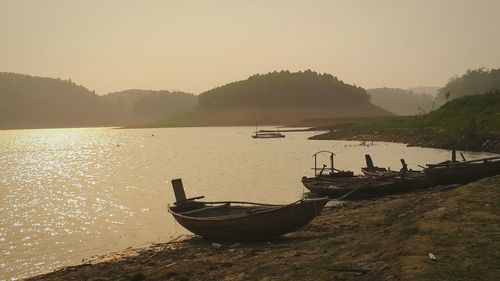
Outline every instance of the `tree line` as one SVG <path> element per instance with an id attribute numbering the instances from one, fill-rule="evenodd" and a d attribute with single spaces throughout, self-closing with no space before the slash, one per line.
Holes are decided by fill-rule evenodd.
<path id="1" fill-rule="evenodd" d="M 447 102 L 454 99 L 463 97 L 465 96 L 482 94 L 500 89 L 500 69 L 493 69 L 489 70 L 482 68 L 478 69 L 470 69 L 463 75 L 459 77 L 457 76 L 451 78 L 444 87 L 440 88 L 438 92 L 438 97 L 441 102 Z"/>

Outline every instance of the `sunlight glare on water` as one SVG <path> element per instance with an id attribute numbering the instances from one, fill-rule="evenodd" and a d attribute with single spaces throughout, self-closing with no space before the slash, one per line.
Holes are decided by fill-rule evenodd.
<path id="1" fill-rule="evenodd" d="M 167 211 L 167 204 L 174 201 L 169 181 L 175 178 L 183 178 L 187 196 L 191 197 L 205 195 L 208 200 L 235 200 L 271 203 L 286 203 L 299 199 L 305 191 L 300 182 L 302 175 L 312 175 L 313 153 L 322 150 L 332 150 L 338 155 L 335 159 L 336 167 L 357 172 L 364 163 L 364 154 L 371 153 L 376 165 L 400 169 L 400 158 L 405 158 L 411 167 L 448 160 L 449 151 L 408 147 L 402 144 L 376 143 L 372 146 L 360 146 L 358 142 L 340 141 L 313 141 L 306 139 L 314 133 L 287 133 L 285 139 L 251 139 L 252 127 L 229 127 L 222 128 L 127 129 L 97 128 L 0 131 L 0 271 L 0 280 L 32 276 L 67 265 L 78 264 L 82 259 L 120 249 L 143 246 L 153 242 L 165 242 L 180 234 L 189 233 L 177 225 Z M 487 154 L 465 153 L 466 157 L 473 159 Z"/>

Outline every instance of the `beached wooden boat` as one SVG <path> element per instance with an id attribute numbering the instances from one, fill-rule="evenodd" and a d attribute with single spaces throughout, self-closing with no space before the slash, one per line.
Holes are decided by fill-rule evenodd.
<path id="1" fill-rule="evenodd" d="M 380 168 L 374 169 L 373 163 L 368 156 L 370 162 L 367 166 L 372 174 L 370 176 L 356 175 L 352 173 L 339 172 L 341 176 L 336 176 L 337 173 L 323 174 L 324 170 L 339 171 L 333 168 L 333 152 L 322 151 L 315 154 L 315 168 L 315 177 L 303 177 L 301 180 L 303 185 L 308 189 L 314 193 L 323 196 L 329 196 L 334 198 L 351 199 L 362 199 L 408 192 L 433 186 L 424 174 L 405 173 L 406 163 L 402 161 L 404 169 L 403 173 L 399 172 L 391 173 Z M 323 166 L 318 174 L 317 161 L 316 155 L 322 152 L 331 153 L 331 168 Z"/>
<path id="2" fill-rule="evenodd" d="M 368 154 L 365 155 L 366 163 L 366 167 L 362 167 L 361 170 L 364 175 L 368 177 L 381 177 L 379 176 L 388 177 L 393 177 L 400 176 L 404 174 L 410 175 L 414 177 L 426 177 L 422 170 L 417 170 L 407 169 L 407 165 L 404 159 L 400 159 L 403 167 L 400 171 L 394 171 L 381 167 L 374 166 L 371 156 Z"/>
<path id="3" fill-rule="evenodd" d="M 352 171 L 339 170 L 334 167 L 334 158 L 335 154 L 330 151 L 319 151 L 312 155 L 314 158 L 314 168 L 312 168 L 314 172 L 315 178 L 329 180 L 327 179 L 348 178 L 354 178 L 356 177 Z M 327 154 L 329 159 L 330 166 L 323 164 L 321 168 L 318 167 L 318 156 L 322 154 Z"/>
<path id="4" fill-rule="evenodd" d="M 171 180 L 176 197 L 176 201 L 173 206 L 169 207 L 171 213 L 178 223 L 190 231 L 205 238 L 215 240 L 261 240 L 283 235 L 296 230 L 309 223 L 312 219 L 318 215 L 328 201 L 328 198 L 308 199 L 304 199 L 285 205 L 278 205 L 231 201 L 215 202 L 202 202 L 197 200 L 203 197 L 186 199 L 182 185 L 182 180 Z"/>
<path id="5" fill-rule="evenodd" d="M 456 161 L 455 152 L 453 149 L 452 154 L 452 161 L 448 161 L 436 164 L 427 164 L 424 173 L 429 177 L 431 181 L 437 184 L 460 184 L 472 182 L 484 178 L 500 174 L 500 156 L 467 161 L 465 159 L 462 154 L 463 161 Z"/>
<path id="6" fill-rule="evenodd" d="M 305 187 L 314 193 L 323 196 L 329 196 L 334 198 L 353 199 L 365 199 L 414 191 L 427 188 L 432 186 L 431 182 L 426 177 L 402 177 L 398 176 L 389 178 L 383 177 L 370 177 L 358 176 L 354 178 L 336 179 L 326 180 L 322 179 L 302 177 L 302 182 Z"/>

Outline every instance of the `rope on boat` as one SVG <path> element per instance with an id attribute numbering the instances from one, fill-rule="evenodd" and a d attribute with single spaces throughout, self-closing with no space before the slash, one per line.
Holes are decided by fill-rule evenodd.
<path id="1" fill-rule="evenodd" d="M 177 221 L 174 217 L 174 231 L 175 235 L 178 235 L 177 228 Z M 170 205 L 171 204 L 167 204 L 168 212 L 171 212 Z"/>

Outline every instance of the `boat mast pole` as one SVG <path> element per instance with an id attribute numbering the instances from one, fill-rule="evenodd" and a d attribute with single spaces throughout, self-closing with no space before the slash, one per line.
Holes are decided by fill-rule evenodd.
<path id="1" fill-rule="evenodd" d="M 331 163 L 331 174 L 334 174 L 334 161 L 333 157 L 334 159 L 333 152 L 330 157 Z"/>
<path id="2" fill-rule="evenodd" d="M 315 154 L 314 157 L 315 158 L 314 161 L 315 164 L 314 169 L 315 176 L 317 176 L 317 154 Z"/>

